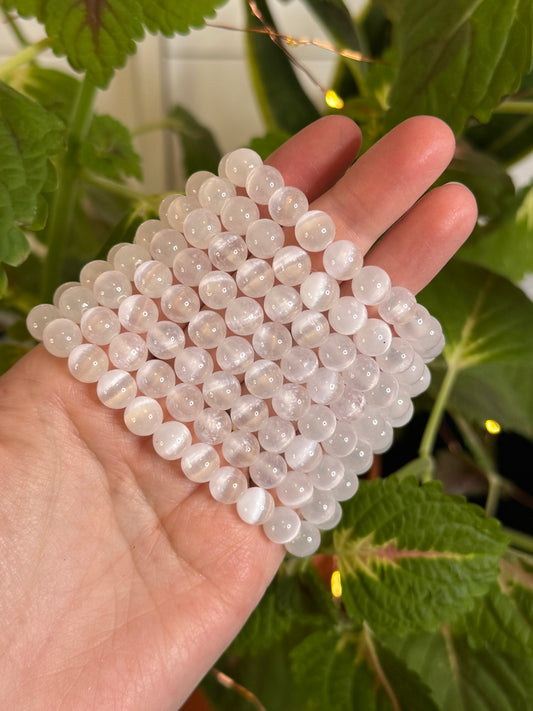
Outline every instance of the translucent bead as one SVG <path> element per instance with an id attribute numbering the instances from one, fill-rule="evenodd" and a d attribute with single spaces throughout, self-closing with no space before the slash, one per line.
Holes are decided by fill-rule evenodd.
<path id="1" fill-rule="evenodd" d="M 228 154 L 223 155 L 218 164 L 218 175 L 224 179 L 227 179 L 225 168 L 227 161 L 229 157 L 230 153 L 226 153 Z"/>
<path id="2" fill-rule="evenodd" d="M 247 258 L 248 252 L 244 239 L 239 235 L 227 232 L 222 232 L 214 237 L 208 248 L 208 255 L 212 263 L 215 268 L 223 271 L 230 272 L 237 270 L 243 264 Z"/>
<path id="3" fill-rule="evenodd" d="M 184 347 L 185 341 L 185 336 L 183 330 L 176 323 L 169 321 L 160 321 L 149 328 L 146 337 L 147 347 L 151 354 L 157 358 L 164 360 L 168 360 L 176 357 L 177 353 Z"/>
<path id="4" fill-rule="evenodd" d="M 372 453 L 372 448 L 369 443 L 362 439 L 359 439 L 352 452 L 347 457 L 343 457 L 342 463 L 344 464 L 344 476 L 351 474 L 357 474 L 358 476 L 368 471 L 372 465 L 374 457 Z"/>
<path id="5" fill-rule="evenodd" d="M 113 267 L 107 260 L 93 260 L 86 264 L 80 271 L 80 284 L 83 286 L 92 290 L 95 280 L 98 276 L 106 271 L 111 271 Z"/>
<path id="6" fill-rule="evenodd" d="M 242 196 L 236 196 L 227 199 L 224 204 L 221 210 L 220 217 L 222 224 L 227 231 L 240 235 L 245 235 L 250 225 L 257 220 L 260 216 L 258 207 L 250 198 Z"/>
<path id="7" fill-rule="evenodd" d="M 60 314 L 58 308 L 51 304 L 40 304 L 31 309 L 27 316 L 26 321 L 27 329 L 31 336 L 39 341 L 42 341 L 44 328 L 51 322 L 56 319 L 60 318 Z"/>
<path id="8" fill-rule="evenodd" d="M 217 501 L 222 503 L 231 504 L 236 503 L 243 495 L 248 487 L 247 479 L 243 473 L 237 468 L 230 466 L 222 466 L 209 481 L 209 489 L 212 497 Z"/>
<path id="9" fill-rule="evenodd" d="M 223 341 L 226 336 L 226 325 L 222 316 L 214 311 L 208 310 L 204 310 L 193 316 L 188 326 L 188 334 L 191 340 L 196 346 L 207 349 L 215 348 Z"/>
<path id="10" fill-rule="evenodd" d="M 309 472 L 321 462 L 323 452 L 319 443 L 304 436 L 299 434 L 293 440 L 288 447 L 284 454 L 288 466 L 292 469 L 302 469 Z"/>
<path id="11" fill-rule="evenodd" d="M 336 501 L 346 501 L 351 499 L 357 492 L 359 488 L 359 477 L 353 472 L 346 472 L 345 470 L 342 480 L 331 492 Z"/>
<path id="12" fill-rule="evenodd" d="M 331 217 L 326 213 L 320 210 L 311 210 L 302 215 L 295 224 L 295 237 L 300 246 L 308 252 L 318 252 L 322 251 L 333 242 L 335 235 L 335 225 Z"/>
<path id="13" fill-rule="evenodd" d="M 279 544 L 284 544 L 288 543 L 298 535 L 301 525 L 301 520 L 298 514 L 294 510 L 284 507 L 275 507 L 273 512 L 267 522 L 263 525 L 263 529 L 267 538 L 273 542 Z"/>
<path id="14" fill-rule="evenodd" d="M 158 261 L 170 268 L 173 266 L 174 260 L 178 253 L 188 247 L 187 242 L 182 234 L 176 230 L 168 228 L 161 230 L 155 234 L 150 245 L 150 253 L 153 259 Z"/>
<path id="15" fill-rule="evenodd" d="M 165 196 L 161 201 L 159 205 L 158 210 L 159 220 L 151 220 L 160 225 L 159 229 L 163 229 L 165 227 L 169 225 L 167 217 L 170 206 L 175 199 L 182 195 L 179 193 L 170 193 Z M 153 235 L 158 230 L 154 228 Z"/>
<path id="16" fill-rule="evenodd" d="M 115 270 L 111 270 L 103 273 L 96 278 L 93 287 L 93 291 L 99 304 L 113 309 L 117 309 L 121 301 L 132 294 L 132 289 L 131 282 L 124 273 Z"/>
<path id="17" fill-rule="evenodd" d="M 112 409 L 120 409 L 124 408 L 133 401 L 137 393 L 137 388 L 135 380 L 130 373 L 120 369 L 114 369 L 106 372 L 98 379 L 96 392 L 99 399 L 104 405 Z"/>
<path id="18" fill-rule="evenodd" d="M 392 424 L 388 421 L 386 421 L 385 427 L 381 437 L 378 443 L 373 446 L 373 450 L 375 454 L 382 454 L 390 449 L 393 443 L 394 435 Z"/>
<path id="19" fill-rule="evenodd" d="M 400 323 L 395 324 L 395 329 L 398 335 L 401 337 L 409 339 L 418 339 L 424 336 L 427 332 L 429 328 L 431 316 L 425 307 L 418 303 L 410 319 L 400 324 Z"/>
<path id="20" fill-rule="evenodd" d="M 356 348 L 352 339 L 342 334 L 332 333 L 327 338 L 322 345 L 319 346 L 318 355 L 321 362 L 326 368 L 337 371 L 342 371 L 349 367 L 355 359 L 356 355 Z"/>
<path id="21" fill-rule="evenodd" d="M 425 364 L 422 371 L 422 374 L 418 380 L 411 384 L 404 385 L 407 391 L 411 397 L 415 397 L 423 392 L 428 388 L 431 381 L 431 373 L 428 367 Z"/>
<path id="22" fill-rule="evenodd" d="M 126 407 L 124 413 L 124 421 L 129 431 L 136 435 L 143 436 L 153 435 L 156 429 L 162 424 L 163 418 L 163 412 L 161 407 L 155 399 L 144 396 L 140 396 L 133 399 Z"/>
<path id="23" fill-rule="evenodd" d="M 182 250 L 175 256 L 173 264 L 173 271 L 179 283 L 188 286 L 198 286 L 203 277 L 207 275 L 211 270 L 211 263 L 208 256 L 203 250 L 194 247 L 190 247 Z"/>
<path id="24" fill-rule="evenodd" d="M 224 309 L 237 297 L 237 287 L 234 279 L 228 273 L 221 271 L 212 271 L 201 278 L 198 287 L 198 291 L 200 298 L 207 307 L 217 309 Z"/>
<path id="25" fill-rule="evenodd" d="M 253 433 L 242 431 L 232 431 L 222 444 L 222 453 L 224 458 L 229 464 L 239 467 L 249 467 L 259 454 L 260 450 L 259 444 L 257 439 Z"/>
<path id="26" fill-rule="evenodd" d="M 390 373 L 382 372 L 376 386 L 365 393 L 366 402 L 369 407 L 376 408 L 388 408 L 394 401 L 398 395 L 399 387 L 398 382 L 394 376 Z"/>
<path id="27" fill-rule="evenodd" d="M 343 420 L 337 420 L 336 427 L 334 433 L 328 438 L 321 442 L 321 446 L 326 453 L 336 457 L 343 458 L 350 454 L 355 448 L 357 441 L 357 435 L 353 425 L 349 421 Z"/>
<path id="28" fill-rule="evenodd" d="M 155 359 L 146 362 L 139 368 L 136 375 L 136 379 L 139 390 L 145 395 L 156 399 L 166 397 L 171 391 L 175 384 L 175 374 L 169 363 Z"/>
<path id="29" fill-rule="evenodd" d="M 410 398 L 406 391 L 406 390 L 400 388 L 393 402 L 389 404 L 384 414 L 395 427 L 393 421 L 403 417 L 408 411 L 412 403 Z"/>
<path id="30" fill-rule="evenodd" d="M 222 369 L 235 375 L 245 372 L 247 368 L 251 365 L 254 359 L 254 353 L 252 347 L 244 337 L 236 336 L 229 336 L 216 350 L 216 361 Z"/>
<path id="31" fill-rule="evenodd" d="M 229 180 L 234 184 L 240 187 L 244 187 L 248 176 L 253 169 L 263 164 L 262 160 L 258 153 L 248 148 L 240 148 L 229 153 L 225 162 L 225 173 Z"/>
<path id="32" fill-rule="evenodd" d="M 328 313 L 328 319 L 334 331 L 346 335 L 354 335 L 367 321 L 367 308 L 354 297 L 345 296 L 339 298 L 331 307 Z"/>
<path id="33" fill-rule="evenodd" d="M 309 206 L 307 198 L 302 191 L 294 187 L 280 187 L 271 196 L 268 203 L 268 210 L 273 220 L 284 226 L 291 226 L 295 225 L 300 217 L 307 212 Z"/>
<path id="34" fill-rule="evenodd" d="M 118 313 L 119 320 L 122 326 L 127 330 L 134 333 L 144 333 L 157 322 L 159 314 L 158 308 L 153 300 L 140 294 L 127 297 L 120 302 Z"/>
<path id="35" fill-rule="evenodd" d="M 270 360 L 278 360 L 284 355 L 288 353 L 292 347 L 292 339 L 290 331 L 284 326 L 278 323 L 267 322 L 260 326 L 253 335 L 252 340 L 253 348 L 258 355 L 262 358 Z"/>
<path id="36" fill-rule="evenodd" d="M 423 355 L 423 353 L 431 349 L 441 341 L 443 334 L 442 328 L 438 320 L 431 315 L 427 321 L 427 330 L 424 335 L 412 341 L 417 352 Z"/>
<path id="37" fill-rule="evenodd" d="M 174 361 L 174 369 L 179 379 L 184 383 L 196 385 L 203 383 L 213 372 L 213 360 L 208 351 L 202 348 L 192 346 L 181 349 L 178 353 Z"/>
<path id="38" fill-rule="evenodd" d="M 59 309 L 60 315 L 73 321 L 79 325 L 82 315 L 86 310 L 97 305 L 97 301 L 93 293 L 89 288 L 81 286 L 73 286 L 63 292 L 59 299 Z"/>
<path id="39" fill-rule="evenodd" d="M 310 396 L 306 389 L 300 385 L 292 383 L 286 383 L 272 396 L 272 406 L 276 414 L 280 417 L 286 420 L 296 420 L 303 416 L 310 406 L 311 400 Z"/>
<path id="40" fill-rule="evenodd" d="M 336 501 L 330 492 L 315 490 L 312 499 L 300 509 L 302 516 L 309 522 L 319 526 L 327 521 L 335 514 L 336 508 Z"/>
<path id="41" fill-rule="evenodd" d="M 272 321 L 280 323 L 290 323 L 301 312 L 302 304 L 298 291 L 292 287 L 283 285 L 275 285 L 266 295 L 264 301 L 264 309 L 266 314 Z"/>
<path id="42" fill-rule="evenodd" d="M 288 506 L 296 509 L 307 503 L 312 497 L 314 488 L 309 477 L 305 472 L 300 470 L 296 471 L 289 471 L 285 479 L 276 487 L 276 493 L 279 500 L 284 506 Z"/>
<path id="43" fill-rule="evenodd" d="M 259 219 L 249 225 L 246 234 L 246 244 L 249 252 L 256 257 L 266 259 L 272 258 L 277 251 L 283 247 L 285 240 L 285 236 L 282 227 L 272 220 L 268 219 Z"/>
<path id="44" fill-rule="evenodd" d="M 149 219 L 140 224 L 136 231 L 133 241 L 136 244 L 143 247 L 148 251 L 150 251 L 150 246 L 153 236 L 159 231 L 164 228 L 166 223 L 161 220 L 163 219 Z M 165 219 L 166 221 L 166 214 Z"/>
<path id="45" fill-rule="evenodd" d="M 120 242 L 113 245 L 109 250 L 107 254 L 107 261 L 111 264 L 113 264 L 115 256 L 119 250 L 125 247 L 131 246 L 130 242 Z"/>
<path id="46" fill-rule="evenodd" d="M 236 191 L 234 185 L 226 179 L 216 176 L 209 179 L 203 183 L 198 192 L 198 199 L 201 206 L 218 215 L 220 214 L 221 210 L 227 199 L 236 195 Z"/>
<path id="47" fill-rule="evenodd" d="M 375 360 L 369 356 L 361 354 L 357 354 L 356 358 L 348 368 L 343 371 L 343 376 L 350 384 L 354 388 L 363 392 L 370 390 L 377 384 L 380 373 L 379 367 Z"/>
<path id="48" fill-rule="evenodd" d="M 275 453 L 280 454 L 284 452 L 295 437 L 295 429 L 291 422 L 280 417 L 276 416 L 271 416 L 259 429 L 257 435 L 260 443 L 264 450 Z"/>
<path id="49" fill-rule="evenodd" d="M 176 323 L 187 323 L 200 311 L 200 300 L 197 294 L 191 287 L 178 284 L 170 287 L 163 293 L 160 304 L 162 311 L 167 318 Z"/>
<path id="50" fill-rule="evenodd" d="M 271 266 L 265 261 L 257 258 L 253 258 L 246 261 L 238 267 L 236 274 L 236 282 L 239 289 L 247 296 L 254 298 L 260 298 L 265 296 L 274 285 L 274 272 Z"/>
<path id="51" fill-rule="evenodd" d="M 417 304 L 415 295 L 404 287 L 398 286 L 391 287 L 390 295 L 378 305 L 378 311 L 381 318 L 392 324 L 399 324 L 404 323 L 412 317 Z"/>
<path id="52" fill-rule="evenodd" d="M 358 421 L 356 426 L 360 441 L 363 440 L 369 443 L 375 452 L 383 443 L 388 441 L 392 434 L 392 428 L 385 418 L 380 415 L 376 412 L 371 412 L 363 415 Z"/>
<path id="53" fill-rule="evenodd" d="M 339 372 L 324 368 L 318 368 L 313 375 L 308 378 L 306 385 L 308 391 L 313 401 L 320 404 L 328 405 L 341 397 L 344 389 L 344 380 Z"/>
<path id="54" fill-rule="evenodd" d="M 225 315 L 225 321 L 229 329 L 234 333 L 241 336 L 252 335 L 262 325 L 264 318 L 264 313 L 262 307 L 256 300 L 249 297 L 238 297 L 229 303 L 226 308 Z"/>
<path id="55" fill-rule="evenodd" d="M 281 370 L 285 378 L 292 383 L 303 383 L 317 371 L 318 367 L 318 358 L 313 350 L 300 346 L 294 346 L 290 351 L 281 358 L 280 365 Z"/>
<path id="56" fill-rule="evenodd" d="M 325 454 L 318 466 L 311 471 L 308 476 L 315 489 L 325 491 L 330 491 L 339 485 L 343 479 L 344 475 L 344 466 L 341 460 L 328 454 Z"/>
<path id="57" fill-rule="evenodd" d="M 348 383 L 343 392 L 343 396 L 331 404 L 331 408 L 336 417 L 340 420 L 345 420 L 352 421 L 358 419 L 362 416 L 366 403 L 365 395 Z"/>
<path id="58" fill-rule="evenodd" d="M 407 369 L 396 374 L 397 379 L 400 384 L 406 386 L 415 383 L 422 375 L 424 371 L 424 362 L 421 356 L 415 352 L 412 362 Z"/>
<path id="59" fill-rule="evenodd" d="M 108 351 L 108 355 L 111 362 L 116 368 L 128 371 L 135 371 L 147 360 L 148 352 L 145 340 L 138 334 L 127 332 L 116 335 L 110 342 Z"/>
<path id="60" fill-rule="evenodd" d="M 318 311 L 324 311 L 330 309 L 339 298 L 340 294 L 340 288 L 338 283 L 335 279 L 324 272 L 314 272 L 309 275 L 300 286 L 300 294 L 302 301 L 306 308 Z"/>
<path id="61" fill-rule="evenodd" d="M 355 276 L 352 281 L 352 287 L 353 295 L 362 303 L 366 305 L 375 305 L 385 300 L 390 296 L 391 290 L 391 281 L 386 271 L 376 266 L 365 266 Z"/>
<path id="62" fill-rule="evenodd" d="M 292 336 L 298 345 L 311 348 L 316 348 L 325 342 L 330 332 L 330 327 L 328 321 L 324 315 L 318 311 L 314 311 L 304 310 L 292 320 L 291 327 Z"/>
<path id="63" fill-rule="evenodd" d="M 114 256 L 113 263 L 114 269 L 123 272 L 131 282 L 134 278 L 134 274 L 138 266 L 144 262 L 150 260 L 150 255 L 146 249 L 138 245 L 132 244 L 120 248 Z"/>
<path id="64" fill-rule="evenodd" d="M 334 433 L 336 424 L 336 417 L 328 406 L 316 404 L 312 404 L 304 415 L 298 419 L 298 428 L 300 433 L 309 439 L 315 441 L 320 442 L 330 437 Z"/>
<path id="65" fill-rule="evenodd" d="M 395 417 L 391 416 L 390 411 L 388 413 L 389 421 L 393 428 L 402 427 L 408 423 L 411 419 L 414 413 L 414 408 L 413 404 L 410 399 L 408 402 L 407 408 L 404 413 Z"/>
<path id="66" fill-rule="evenodd" d="M 391 344 L 392 337 L 392 333 L 389 325 L 380 319 L 370 318 L 362 328 L 355 334 L 354 338 L 357 348 L 362 354 L 370 356 L 377 356 L 386 353 Z"/>
<path id="67" fill-rule="evenodd" d="M 235 376 L 230 373 L 223 371 L 217 371 L 207 378 L 203 383 L 202 390 L 205 401 L 209 406 L 226 410 L 232 407 L 241 395 L 241 387 L 240 383 Z"/>
<path id="68" fill-rule="evenodd" d="M 269 399 L 283 385 L 283 375 L 279 366 L 271 360 L 261 359 L 251 364 L 245 374 L 245 383 L 248 390 L 252 395 L 261 398 Z"/>
<path id="69" fill-rule="evenodd" d="M 208 407 L 203 409 L 194 422 L 194 431 L 198 439 L 202 442 L 213 445 L 222 443 L 232 430 L 232 424 L 229 416 L 223 409 Z"/>
<path id="70" fill-rule="evenodd" d="M 263 205 L 268 204 L 271 196 L 277 189 L 284 186 L 284 181 L 280 172 L 272 166 L 266 165 L 260 165 L 253 168 L 248 174 L 245 186 L 249 197 L 257 203 Z"/>
<path id="71" fill-rule="evenodd" d="M 242 395 L 232 406 L 230 413 L 233 424 L 238 429 L 250 432 L 255 432 L 268 420 L 268 407 L 265 401 L 252 395 Z"/>
<path id="72" fill-rule="evenodd" d="M 432 345 L 427 345 L 426 337 L 424 337 L 424 343 L 416 342 L 414 344 L 418 349 L 419 353 L 422 355 L 424 362 L 430 362 L 442 353 L 445 345 L 445 341 L 444 334 L 441 332 L 437 340 L 432 343 Z M 421 345 L 425 346 L 421 349 Z"/>
<path id="73" fill-rule="evenodd" d="M 174 199 L 168 207 L 166 220 L 172 229 L 182 231 L 184 220 L 188 214 L 199 207 L 200 205 L 198 198 L 189 196 L 180 195 Z"/>
<path id="74" fill-rule="evenodd" d="M 329 517 L 326 521 L 322 523 L 318 526 L 320 530 L 332 530 L 338 525 L 342 518 L 342 508 L 338 502 L 339 501 L 335 501 L 334 511 L 331 517 Z M 334 495 L 335 491 L 334 489 L 331 493 Z"/>
<path id="75" fill-rule="evenodd" d="M 275 505 L 273 497 L 270 493 L 259 487 L 252 487 L 247 489 L 243 495 L 237 502 L 236 506 L 239 517 L 246 523 L 254 525 L 261 525 L 267 522 L 274 510 Z"/>
<path id="76" fill-rule="evenodd" d="M 337 240 L 330 244 L 325 250 L 323 256 L 323 265 L 325 272 L 340 282 L 351 279 L 359 272 L 363 265 L 363 256 L 361 251 L 351 240 Z"/>
<path id="77" fill-rule="evenodd" d="M 187 241 L 191 246 L 206 250 L 214 237 L 221 231 L 221 223 L 217 216 L 209 210 L 204 208 L 199 208 L 189 213 L 186 217 L 183 224 L 183 234 Z"/>
<path id="78" fill-rule="evenodd" d="M 105 352 L 99 346 L 91 344 L 80 344 L 71 351 L 68 357 L 68 367 L 71 374 L 78 380 L 85 383 L 91 383 L 96 382 L 108 370 L 108 358 Z"/>
<path id="79" fill-rule="evenodd" d="M 199 199 L 199 191 L 202 185 L 208 180 L 215 177 L 213 173 L 206 170 L 201 170 L 192 173 L 187 180 L 185 186 L 185 192 L 186 196 Z"/>
<path id="80" fill-rule="evenodd" d="M 289 286 L 295 286 L 299 285 L 308 277 L 311 272 L 311 260 L 308 254 L 302 248 L 295 246 L 287 246 L 278 250 L 273 257 L 272 267 L 278 281 L 283 284 Z"/>
<path id="81" fill-rule="evenodd" d="M 304 557 L 309 556 L 315 553 L 319 547 L 321 541 L 320 532 L 316 526 L 306 521 L 302 521 L 299 532 L 295 538 L 285 544 L 286 550 L 291 554 L 297 557 Z"/>
<path id="82" fill-rule="evenodd" d="M 376 361 L 382 370 L 389 373 L 396 374 L 405 371 L 409 367 L 413 360 L 415 351 L 411 343 L 405 339 L 393 336 L 389 349 L 383 354 L 376 356 Z"/>
<path id="83" fill-rule="evenodd" d="M 183 422 L 190 422 L 195 420 L 204 408 L 204 403 L 202 393 L 199 388 L 191 384 L 178 384 L 172 390 L 166 398 L 166 407 L 169 413 L 175 420 Z"/>
<path id="84" fill-rule="evenodd" d="M 80 286 L 80 283 L 75 281 L 69 281 L 58 286 L 54 292 L 53 299 L 53 305 L 57 308 L 59 308 L 59 300 L 62 294 L 69 288 L 76 286 Z"/>
<path id="85" fill-rule="evenodd" d="M 140 294 L 152 298 L 160 298 L 166 289 L 172 285 L 173 278 L 172 273 L 169 267 L 159 261 L 150 260 L 141 264 L 136 270 L 134 276 L 134 284 Z"/>
<path id="86" fill-rule="evenodd" d="M 249 471 L 250 477 L 255 484 L 266 489 L 274 488 L 284 480 L 287 474 L 287 465 L 283 457 L 279 454 L 268 452 L 261 452 L 250 466 Z"/>
<path id="87" fill-rule="evenodd" d="M 59 318 L 52 321 L 45 326 L 43 332 L 42 341 L 44 346 L 48 352 L 55 356 L 64 358 L 68 357 L 71 351 L 82 342 L 82 335 L 79 326 L 68 318 Z"/>
<path id="88" fill-rule="evenodd" d="M 192 437 L 188 428 L 180 422 L 172 421 L 168 421 L 157 427 L 153 434 L 152 438 L 153 446 L 156 452 L 161 458 L 171 461 L 179 459 L 192 444 Z"/>
<path id="89" fill-rule="evenodd" d="M 200 483 L 209 481 L 216 473 L 220 466 L 220 459 L 215 449 L 210 445 L 203 443 L 197 443 L 190 446 L 183 454 L 181 460 L 181 468 L 186 477 L 192 481 Z"/>

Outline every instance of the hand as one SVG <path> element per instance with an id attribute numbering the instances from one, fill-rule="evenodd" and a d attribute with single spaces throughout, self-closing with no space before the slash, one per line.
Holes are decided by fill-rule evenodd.
<path id="1" fill-rule="evenodd" d="M 0 608 L 3 628 L 0 637 L 0 705 L 6 709 L 99 709 L 175 711 L 233 639 L 265 591 L 283 556 L 283 549 L 267 540 L 260 529 L 241 523 L 233 508 L 211 500 L 206 485 L 195 485 L 182 475 L 176 463 L 160 460 L 153 451 L 150 438 L 135 437 L 124 428 L 121 412 L 107 409 L 97 400 L 94 389 L 71 378 L 64 361 L 53 358 L 39 345 L 0 380 Z M 402 123 L 352 165 L 360 145 L 359 129 L 344 117 L 329 117 L 311 125 L 280 148 L 268 161 L 280 169 L 287 183 L 302 188 L 317 207 L 326 210 L 335 219 L 338 237 L 353 239 L 367 254 L 365 263 L 378 264 L 388 270 L 393 282 L 417 292 L 436 274 L 469 234 L 476 220 L 475 200 L 464 186 L 452 183 L 425 193 L 453 156 L 454 142 L 450 130 L 439 120 L 421 116 Z"/>

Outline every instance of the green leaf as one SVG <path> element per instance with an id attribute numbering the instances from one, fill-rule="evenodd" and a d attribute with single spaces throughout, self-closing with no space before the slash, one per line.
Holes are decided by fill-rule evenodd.
<path id="1" fill-rule="evenodd" d="M 357 51 L 361 50 L 359 38 L 351 15 L 343 0 L 302 0 L 308 6 L 338 45 L 343 48 L 349 48 Z"/>
<path id="2" fill-rule="evenodd" d="M 273 131 L 275 132 L 270 132 L 263 136 L 252 138 L 249 144 L 249 147 L 257 152 L 263 160 L 265 160 L 286 141 L 290 138 L 290 134 L 282 131 Z"/>
<path id="3" fill-rule="evenodd" d="M 509 211 L 507 215 L 498 226 L 487 234 L 483 232 L 477 239 L 468 240 L 461 251 L 461 257 L 492 270 L 508 278 L 516 283 L 522 280 L 525 275 L 533 270 L 533 185 L 519 196 L 515 210 Z"/>
<path id="4" fill-rule="evenodd" d="M 246 38 L 249 65 L 260 109 L 269 131 L 283 131 L 290 134 L 295 133 L 313 121 L 319 118 L 320 114 L 303 89 L 287 56 L 267 35 L 252 30 L 264 30 L 264 26 L 252 11 L 249 4 L 245 2 L 247 14 L 247 28 L 252 31 L 247 33 Z M 269 27 L 275 30 L 275 25 L 267 4 L 266 0 L 257 0 L 255 5 Z"/>
<path id="5" fill-rule="evenodd" d="M 532 53 L 533 6 L 529 0 L 434 0 L 429 6 L 426 0 L 405 0 L 397 32 L 401 55 L 398 73 L 390 94 L 389 127 L 414 114 L 434 114 L 446 120 L 456 132 L 460 132 L 469 118 L 474 116 L 483 122 L 488 120 L 492 111 L 504 97 L 519 88 L 522 78 L 530 69 Z"/>
<path id="6" fill-rule="evenodd" d="M 93 118 L 87 137 L 79 149 L 79 158 L 81 166 L 88 170 L 111 179 L 120 180 L 128 176 L 142 180 L 141 158 L 134 150 L 129 130 L 121 123 L 109 115 L 98 115 Z"/>
<path id="7" fill-rule="evenodd" d="M 7 274 L 6 273 L 4 269 L 0 266 L 0 298 L 4 296 L 7 290 L 8 284 Z"/>
<path id="8" fill-rule="evenodd" d="M 45 27 L 55 53 L 59 55 L 66 55 L 74 70 L 86 72 L 88 79 L 97 86 L 106 87 L 115 69 L 124 65 L 127 57 L 136 51 L 136 42 L 142 39 L 146 28 L 151 32 L 160 31 L 169 36 L 176 32 L 186 33 L 191 27 L 202 27 L 205 18 L 214 16 L 216 8 L 226 0 L 180 0 L 110 0 L 103 2 L 94 2 L 90 0 L 11 0 L 8 6 L 17 10 L 21 16 L 35 16 Z"/>
<path id="9" fill-rule="evenodd" d="M 435 468 L 435 464 L 433 458 L 423 456 L 425 457 L 420 457 L 413 460 L 394 473 L 395 478 L 399 479 L 403 479 L 414 476 L 419 481 L 424 481 L 424 479 L 432 474 Z"/>
<path id="10" fill-rule="evenodd" d="M 505 548 L 506 540 L 495 520 L 487 519 L 479 507 L 467 503 L 464 499 L 443 494 L 441 483 L 433 482 L 419 486 L 414 478 L 399 480 L 393 476 L 383 480 L 376 480 L 362 485 L 358 493 L 345 508 L 342 521 L 333 536 L 343 587 L 343 601 L 352 620 L 358 625 L 365 621 L 378 633 L 401 634 L 415 630 L 433 630 L 442 621 L 451 620 L 475 604 L 475 598 L 485 593 L 498 574 L 498 561 Z"/>
<path id="11" fill-rule="evenodd" d="M 53 69 L 42 67 L 34 63 L 30 63 L 17 70 L 14 79 L 9 83 L 13 88 L 29 97 L 49 111 L 57 115 L 65 122 L 69 120 L 79 89 L 80 84 L 79 80 L 67 73 Z"/>
<path id="12" fill-rule="evenodd" d="M 477 266 L 455 259 L 447 266 L 420 295 L 420 299 L 442 323 L 446 339 L 444 358 L 434 363 L 434 380 L 438 382 L 444 373 L 452 388 L 448 402 L 449 407 L 480 423 L 489 418 L 495 419 L 506 429 L 515 431 L 529 437 L 533 435 L 533 331 L 533 303 L 516 287 L 504 278 Z"/>
<path id="13" fill-rule="evenodd" d="M 180 105 L 175 105 L 168 115 L 166 127 L 177 135 L 182 146 L 184 167 L 187 176 L 199 170 L 207 170 L 217 174 L 218 164 L 221 157 L 221 152 L 213 135 L 209 129 L 198 121 L 186 108 Z"/>

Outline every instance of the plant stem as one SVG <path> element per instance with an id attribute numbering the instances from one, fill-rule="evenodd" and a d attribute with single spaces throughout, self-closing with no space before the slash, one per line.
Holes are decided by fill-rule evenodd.
<path id="1" fill-rule="evenodd" d="M 11 57 L 0 65 L 0 80 L 7 81 L 16 69 L 30 62 L 34 59 L 41 53 L 50 47 L 51 43 L 50 38 L 45 38 L 36 43 L 26 46 L 13 56 Z"/>
<path id="2" fill-rule="evenodd" d="M 26 38 L 23 33 L 20 29 L 16 22 L 16 18 L 8 12 L 2 9 L 2 14 L 4 18 L 5 22 L 10 28 L 19 43 L 22 47 L 28 46 L 30 43 Z"/>
<path id="3" fill-rule="evenodd" d="M 100 188 L 108 192 L 133 202 L 149 208 L 157 208 L 161 198 L 159 195 L 148 195 L 134 189 L 127 185 L 95 174 L 88 171 L 83 171 L 79 177 L 89 184 Z"/>
<path id="4" fill-rule="evenodd" d="M 58 187 L 52 198 L 45 234 L 48 251 L 43 273 L 42 290 L 42 299 L 47 300 L 51 299 L 53 292 L 60 280 L 64 258 L 65 246 L 71 230 L 72 217 L 77 196 L 79 172 L 79 167 L 77 163 L 77 155 L 80 144 L 86 136 L 92 117 L 92 108 L 97 88 L 85 78 L 81 85 L 69 125 L 67 144 L 67 150 L 60 160 L 57 167 L 58 175 Z"/>
<path id="5" fill-rule="evenodd" d="M 494 113 L 505 114 L 533 114 L 533 101 L 521 100 L 507 100 L 494 109 Z"/>
<path id="6" fill-rule="evenodd" d="M 533 553 L 533 537 L 525 533 L 504 527 L 502 527 L 503 532 L 508 536 L 509 536 L 511 545 L 517 548 L 528 552 Z"/>

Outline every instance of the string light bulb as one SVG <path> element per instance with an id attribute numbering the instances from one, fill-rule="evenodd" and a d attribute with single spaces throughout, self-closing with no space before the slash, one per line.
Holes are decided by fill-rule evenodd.
<path id="1" fill-rule="evenodd" d="M 488 433 L 492 435 L 496 435 L 500 433 L 501 431 L 501 425 L 496 421 L 492 419 L 487 419 L 485 422 L 485 427 Z"/>
<path id="2" fill-rule="evenodd" d="M 331 581 L 330 583 L 332 596 L 339 599 L 342 595 L 342 588 L 340 570 L 335 570 L 331 576 Z"/>
<path id="3" fill-rule="evenodd" d="M 325 101 L 327 105 L 331 108 L 341 110 L 344 106 L 344 102 L 342 98 L 338 96 L 338 94 L 334 90 L 330 89 L 325 92 Z"/>

